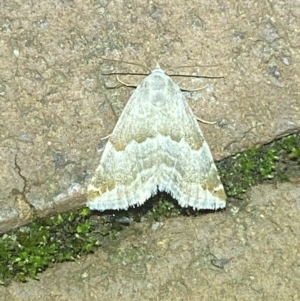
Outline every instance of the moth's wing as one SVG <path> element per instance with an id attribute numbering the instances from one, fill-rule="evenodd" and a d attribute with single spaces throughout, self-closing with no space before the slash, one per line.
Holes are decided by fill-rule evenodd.
<path id="1" fill-rule="evenodd" d="M 157 146 L 155 140 L 156 135 L 151 120 L 153 113 L 151 107 L 151 87 L 149 87 L 149 75 L 137 88 L 127 103 L 104 149 L 100 162 L 88 187 L 88 199 L 87 206 L 92 209 L 103 211 L 107 209 L 127 209 L 129 206 L 140 205 L 157 192 L 157 185 L 154 179 L 156 164 L 156 160 L 153 155 L 156 153 Z"/>
<path id="2" fill-rule="evenodd" d="M 208 145 L 204 138 L 197 121 L 178 85 L 168 77 L 165 84 L 167 88 L 168 93 L 160 93 L 164 95 L 164 102 L 160 102 L 162 108 L 155 111 L 155 122 L 157 126 L 156 142 L 156 154 L 150 154 L 151 158 L 155 156 L 157 168 L 155 178 L 159 190 L 168 192 L 177 200 L 182 207 L 190 206 L 196 209 L 213 209 L 224 208 L 226 205 L 226 195 L 211 153 Z M 159 98 L 159 91 L 155 97 L 150 98 L 155 104 Z"/>
<path id="3" fill-rule="evenodd" d="M 129 206 L 142 204 L 152 195 L 156 193 L 157 189 L 168 192 L 184 207 L 191 206 L 198 209 L 213 209 L 225 207 L 225 201 L 226 197 L 208 146 L 204 139 L 196 120 L 177 84 L 160 69 L 155 69 L 138 87 L 129 100 L 105 148 L 99 165 L 88 189 L 88 206 L 92 209 L 102 210 L 111 209 L 125 209 Z"/>
<path id="4" fill-rule="evenodd" d="M 181 132 L 182 140 L 172 139 L 172 135 L 159 135 L 159 146 L 157 152 L 160 159 L 159 168 L 157 171 L 157 176 L 158 190 L 170 193 L 178 202 L 183 207 L 191 206 L 195 209 L 215 209 L 226 207 L 226 195 L 210 150 L 208 145 L 204 138 L 196 119 L 193 114 L 185 99 L 177 103 L 177 110 L 172 113 L 170 120 L 178 119 L 178 124 L 184 125 L 184 134 L 179 127 L 176 131 Z"/>

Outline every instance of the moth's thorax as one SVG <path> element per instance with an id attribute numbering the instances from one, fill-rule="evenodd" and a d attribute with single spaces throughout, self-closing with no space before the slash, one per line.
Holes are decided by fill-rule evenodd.
<path id="1" fill-rule="evenodd" d="M 154 106 L 159 107 L 165 106 L 170 100 L 170 97 L 174 97 L 174 93 L 180 93 L 180 90 L 177 84 L 175 84 L 169 76 L 160 68 L 155 68 L 147 78 L 148 79 L 141 84 L 141 89 L 144 89 L 143 93 L 150 96 L 149 99 Z"/>

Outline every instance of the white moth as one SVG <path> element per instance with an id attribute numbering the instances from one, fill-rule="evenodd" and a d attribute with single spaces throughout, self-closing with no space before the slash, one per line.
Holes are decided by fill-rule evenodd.
<path id="1" fill-rule="evenodd" d="M 178 85 L 161 69 L 157 67 L 138 85 L 122 113 L 104 149 L 100 162 L 88 187 L 88 200 L 87 205 L 90 209 L 103 211 L 109 209 L 126 209 L 130 206 L 139 206 L 159 191 L 164 191 L 172 195 L 182 207 L 190 206 L 196 209 L 217 209 L 226 207 L 226 196 L 210 151 L 209 147 L 204 138 L 197 121 Z"/>

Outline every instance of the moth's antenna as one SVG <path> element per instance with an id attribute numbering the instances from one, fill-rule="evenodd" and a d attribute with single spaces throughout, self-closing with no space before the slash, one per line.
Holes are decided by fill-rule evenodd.
<path id="1" fill-rule="evenodd" d="M 166 72 L 169 76 L 176 77 L 186 77 L 201 78 L 216 79 L 221 79 L 226 77 L 224 76 L 213 76 L 197 75 L 181 74 L 170 74 Z"/>
<path id="2" fill-rule="evenodd" d="M 180 74 L 169 74 L 168 71 L 175 71 L 175 69 L 189 68 L 198 67 L 213 67 L 220 66 L 220 64 L 215 64 L 217 65 L 191 65 L 193 66 L 185 65 L 172 67 L 168 68 L 165 72 L 170 76 L 185 77 L 199 77 L 204 78 L 217 79 L 224 78 L 224 76 L 206 76 L 198 75 Z"/>
<path id="3" fill-rule="evenodd" d="M 168 68 L 168 70 L 178 69 L 185 68 L 201 67 L 215 67 L 220 66 L 220 64 L 216 64 L 214 65 L 184 65 L 172 67 Z"/>
<path id="4" fill-rule="evenodd" d="M 116 76 L 117 80 L 121 83 L 122 86 L 131 87 L 135 87 L 136 89 L 137 85 L 125 83 L 123 80 L 122 82 L 118 76 L 117 74 Z"/>
<path id="5" fill-rule="evenodd" d="M 111 61 L 124 63 L 133 65 L 141 67 L 145 69 L 150 73 L 147 74 L 151 73 L 151 69 L 148 68 L 148 67 L 138 63 L 125 61 L 120 59 L 112 59 L 101 57 L 104 61 L 105 60 Z M 140 73 L 125 73 L 128 74 L 144 75 L 146 74 Z M 109 73 L 105 75 L 116 74 L 125 74 L 123 73 Z"/>
<path id="6" fill-rule="evenodd" d="M 141 76 L 145 76 L 149 75 L 150 72 L 151 74 L 151 70 L 147 67 L 143 65 L 138 63 L 125 61 L 120 59 L 111 59 L 103 57 L 100 57 L 104 60 L 117 62 L 122 63 L 129 64 L 141 67 L 148 70 L 149 71 L 147 74 L 143 73 L 125 72 L 114 72 L 102 73 L 102 75 L 107 75 L 105 76 L 111 75 L 115 75 L 119 83 L 121 83 L 121 85 L 113 87 L 107 87 L 110 88 L 118 88 L 122 86 L 132 87 L 136 87 L 137 85 L 132 84 L 128 84 L 120 80 L 121 79 L 117 76 L 120 75 L 132 75 Z"/>

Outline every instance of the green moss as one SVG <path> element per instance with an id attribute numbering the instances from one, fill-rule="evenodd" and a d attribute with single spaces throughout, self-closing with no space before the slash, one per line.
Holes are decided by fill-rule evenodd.
<path id="1" fill-rule="evenodd" d="M 152 215 L 155 220 L 159 220 L 163 217 L 169 217 L 176 216 L 180 215 L 182 211 L 180 207 L 178 206 L 177 201 L 175 204 L 173 201 L 167 200 L 162 200 L 160 199 L 159 201 L 155 203 L 152 209 Z"/>
<path id="2" fill-rule="evenodd" d="M 246 191 L 251 186 L 266 182 L 283 181 L 287 181 L 291 177 L 297 174 L 299 177 L 300 149 L 300 134 L 294 134 L 258 148 L 254 148 L 223 160 L 217 164 L 218 169 L 228 197 L 237 197 Z"/>
<path id="3" fill-rule="evenodd" d="M 57 262 L 73 260 L 84 254 L 92 252 L 107 235 L 111 239 L 115 238 L 124 227 L 129 225 L 131 221 L 139 221 L 144 218 L 152 218 L 156 220 L 161 220 L 167 217 L 182 215 L 193 215 L 204 214 L 200 211 L 195 211 L 190 208 L 181 208 L 176 201 L 166 194 L 160 194 L 148 201 L 142 206 L 135 208 L 131 208 L 127 211 L 109 211 L 92 215 L 89 209 L 85 208 L 79 211 L 66 213 L 43 219 L 36 218 L 32 224 L 6 234 L 0 238 L 0 284 L 8 284 L 11 279 L 15 278 L 23 282 L 29 277 L 38 279 L 38 274 Z M 221 161 L 217 164 L 229 201 L 240 196 L 251 186 L 264 182 L 285 181 L 295 177 L 299 178 L 300 172 L 300 134 L 296 134 L 281 139 L 264 146 L 246 151 Z"/>
<path id="4" fill-rule="evenodd" d="M 97 238 L 91 234 L 92 224 L 89 219 L 90 211 L 86 208 L 76 212 L 71 212 L 62 214 L 44 219 L 35 218 L 34 222 L 29 226 L 18 229 L 2 236 L 0 240 L 0 284 L 7 284 L 13 277 L 21 281 L 25 281 L 27 277 L 38 279 L 38 273 L 57 262 L 72 260 L 83 254 L 91 253 L 98 242 Z"/>

